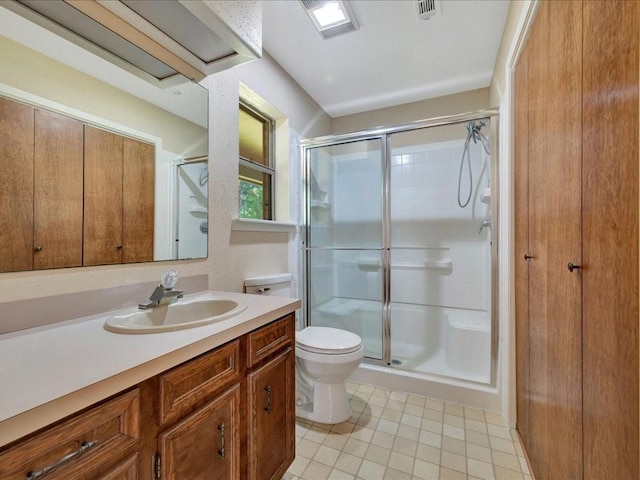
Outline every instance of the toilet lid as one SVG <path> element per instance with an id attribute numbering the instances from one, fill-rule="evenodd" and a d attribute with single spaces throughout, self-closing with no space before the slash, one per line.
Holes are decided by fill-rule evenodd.
<path id="1" fill-rule="evenodd" d="M 309 326 L 301 331 L 296 332 L 296 346 L 304 350 L 311 352 L 329 354 L 343 354 L 357 351 L 362 345 L 362 340 L 358 335 L 344 330 L 326 327 Z"/>

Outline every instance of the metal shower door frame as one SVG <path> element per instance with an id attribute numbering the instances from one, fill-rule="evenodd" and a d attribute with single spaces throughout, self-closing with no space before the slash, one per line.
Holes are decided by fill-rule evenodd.
<path id="1" fill-rule="evenodd" d="M 390 138 L 393 134 L 435 127 L 465 123 L 470 121 L 499 116 L 499 110 L 494 108 L 459 114 L 439 117 L 392 126 L 343 134 L 326 136 L 301 140 L 300 145 L 302 166 L 301 170 L 302 192 L 301 213 L 303 262 L 302 263 L 303 292 L 302 309 L 303 314 L 301 324 L 303 328 L 309 325 L 309 311 L 308 296 L 309 290 L 310 252 L 314 250 L 329 249 L 334 251 L 345 250 L 364 250 L 359 248 L 319 247 L 310 247 L 310 235 L 309 222 L 311 214 L 309 196 L 310 162 L 310 151 L 313 149 L 370 140 L 380 140 L 381 151 L 382 187 L 381 191 L 382 209 L 382 245 L 380 249 L 367 249 L 381 251 L 382 257 L 382 360 L 365 357 L 366 362 L 386 366 L 391 365 L 391 317 L 390 313 L 391 295 L 391 214 L 390 210 L 391 154 L 391 145 Z M 491 216 L 493 224 L 491 231 L 491 276 L 492 280 L 491 293 L 491 384 L 495 386 L 498 342 L 497 297 L 497 249 L 498 201 L 491 203 Z M 491 153 L 491 181 L 492 189 L 498 190 L 497 165 L 497 154 Z M 497 133 L 497 125 L 492 127 Z"/>

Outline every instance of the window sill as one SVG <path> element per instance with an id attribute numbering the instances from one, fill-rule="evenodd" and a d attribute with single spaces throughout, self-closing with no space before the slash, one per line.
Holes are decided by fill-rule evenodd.
<path id="1" fill-rule="evenodd" d="M 286 233 L 295 231 L 296 227 L 294 223 L 266 220 L 246 219 L 236 218 L 232 220 L 231 230 L 238 231 L 270 232 L 281 232 Z"/>

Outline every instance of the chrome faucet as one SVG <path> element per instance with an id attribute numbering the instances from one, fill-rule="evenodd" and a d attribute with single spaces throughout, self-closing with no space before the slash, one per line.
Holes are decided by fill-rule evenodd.
<path id="1" fill-rule="evenodd" d="M 148 300 L 139 304 L 138 308 L 143 310 L 156 308 L 162 305 L 166 305 L 175 301 L 183 297 L 185 291 L 173 289 L 178 279 L 178 274 L 176 270 L 171 269 L 163 272 L 161 282 L 155 289 Z"/>
<path id="2" fill-rule="evenodd" d="M 485 218 L 482 222 L 480 228 L 478 232 L 478 234 L 482 233 L 482 230 L 485 228 L 490 228 L 491 226 L 491 218 Z"/>

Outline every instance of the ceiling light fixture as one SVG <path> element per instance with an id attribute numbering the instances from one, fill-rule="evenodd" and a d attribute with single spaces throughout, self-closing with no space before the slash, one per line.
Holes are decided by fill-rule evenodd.
<path id="1" fill-rule="evenodd" d="M 324 38 L 330 38 L 345 33 L 356 30 L 358 26 L 346 1 L 338 0 L 300 0 L 306 11 L 317 29 Z"/>

